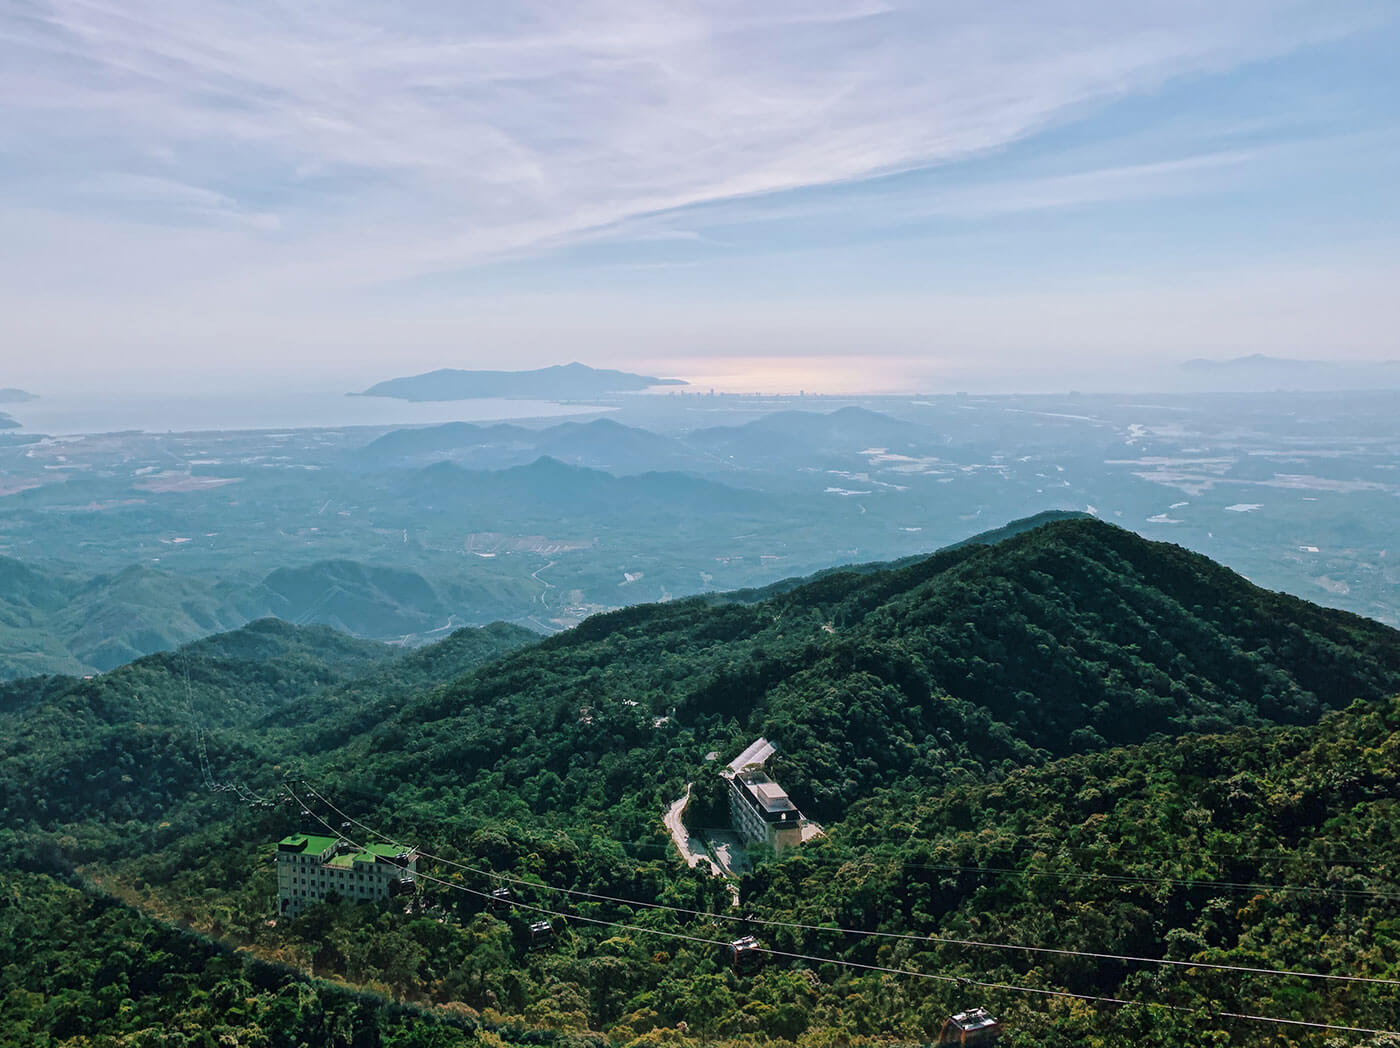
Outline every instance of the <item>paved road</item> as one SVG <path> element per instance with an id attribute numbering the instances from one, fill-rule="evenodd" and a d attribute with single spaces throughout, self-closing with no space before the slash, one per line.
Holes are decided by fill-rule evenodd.
<path id="1" fill-rule="evenodd" d="M 683 815 L 690 798 L 691 784 L 687 784 L 685 793 L 670 806 L 664 818 L 665 824 L 682 856 L 692 869 L 704 861 L 714 876 L 721 877 L 733 872 L 732 868 L 722 868 L 711 855 L 706 841 L 689 833 L 684 824 Z M 733 903 L 737 906 L 739 900 L 738 887 L 731 881 L 728 886 Z M 725 864 L 729 866 L 728 854 L 729 848 L 727 844 L 721 846 L 720 853 Z M 738 854 L 742 855 L 742 849 L 738 849 Z"/>
<path id="2" fill-rule="evenodd" d="M 721 872 L 708 853 L 703 840 L 690 834 L 684 825 L 683 814 L 690 798 L 691 785 L 687 784 L 685 793 L 670 806 L 664 818 L 665 824 L 688 866 L 695 867 L 701 862 L 706 862 L 718 876 Z"/>
<path id="3" fill-rule="evenodd" d="M 715 830 L 710 833 L 705 842 L 719 865 L 728 876 L 737 877 L 747 872 L 751 869 L 746 850 L 737 835 L 725 831 Z"/>

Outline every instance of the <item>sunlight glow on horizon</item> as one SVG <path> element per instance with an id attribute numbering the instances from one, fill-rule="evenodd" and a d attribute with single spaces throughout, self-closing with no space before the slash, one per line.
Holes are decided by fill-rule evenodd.
<path id="1" fill-rule="evenodd" d="M 467 8 L 426 0 L 412 11 L 352 0 L 335 11 L 287 11 L 270 0 L 234 4 L 37 0 L 0 19 L 0 309 L 8 322 L 1 385 L 279 383 L 289 371 L 325 383 L 367 382 L 438 367 L 523 368 L 581 358 L 597 366 L 692 372 L 697 384 L 733 391 L 883 392 L 912 386 L 1044 381 L 1205 356 L 1271 355 L 1342 360 L 1400 358 L 1394 286 L 1400 278 L 1400 126 L 1391 99 L 1400 10 L 1375 0 L 1185 0 L 1169 5 L 997 0 L 952 10 L 905 0 L 819 0 L 754 7 L 725 0 L 655 7 L 646 19 L 620 0 Z"/>

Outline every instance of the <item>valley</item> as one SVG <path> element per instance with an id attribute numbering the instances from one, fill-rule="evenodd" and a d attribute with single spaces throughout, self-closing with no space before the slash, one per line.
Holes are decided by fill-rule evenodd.
<path id="1" fill-rule="evenodd" d="M 32 571 L 49 580 L 43 602 L 0 588 L 0 672 L 101 671 L 138 655 L 269 614 L 405 644 L 421 643 L 448 628 L 505 619 L 547 633 L 628 604 L 762 585 L 838 564 L 914 556 L 1008 520 L 1046 511 L 1089 513 L 1197 549 L 1242 571 L 1257 582 L 1392 622 L 1400 621 L 1386 518 L 1399 494 L 1396 393 L 1156 397 L 933 397 L 844 400 L 627 394 L 602 405 L 607 416 L 584 421 L 168 434 L 122 433 L 54 438 L 19 433 L 0 443 L 0 556 L 16 578 Z M 1284 429 L 1268 420 L 1284 409 L 1303 420 Z"/>

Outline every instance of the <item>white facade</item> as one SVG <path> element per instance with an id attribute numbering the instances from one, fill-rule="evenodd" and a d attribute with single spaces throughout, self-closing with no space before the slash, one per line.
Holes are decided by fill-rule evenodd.
<path id="1" fill-rule="evenodd" d="M 412 889 L 417 870 L 417 852 L 390 845 L 359 846 L 335 837 L 295 834 L 280 841 L 276 855 L 279 913 L 294 917 L 311 903 L 322 900 L 333 893 L 344 899 L 361 901 L 383 899 Z"/>
<path id="2" fill-rule="evenodd" d="M 729 781 L 729 808 L 734 829 L 743 837 L 756 843 L 767 844 L 777 853 L 801 843 L 804 818 L 783 789 L 760 770 L 762 765 L 776 750 L 776 746 L 761 737 L 729 764 L 726 776 Z"/>

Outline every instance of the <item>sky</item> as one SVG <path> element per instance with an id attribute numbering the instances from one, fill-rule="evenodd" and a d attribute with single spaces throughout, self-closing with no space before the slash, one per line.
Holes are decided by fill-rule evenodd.
<path id="1" fill-rule="evenodd" d="M 1125 387 L 1189 358 L 1254 354 L 1342 361 L 1400 359 L 1400 207 L 1399 6 L 1391 2 L 988 0 L 984 2 L 523 0 L 508 4 L 121 0 L 7 0 L 0 16 L 0 385 L 54 389 L 347 388 L 439 367 L 519 368 L 578 360 L 738 389 L 874 392 L 901 389 Z"/>

